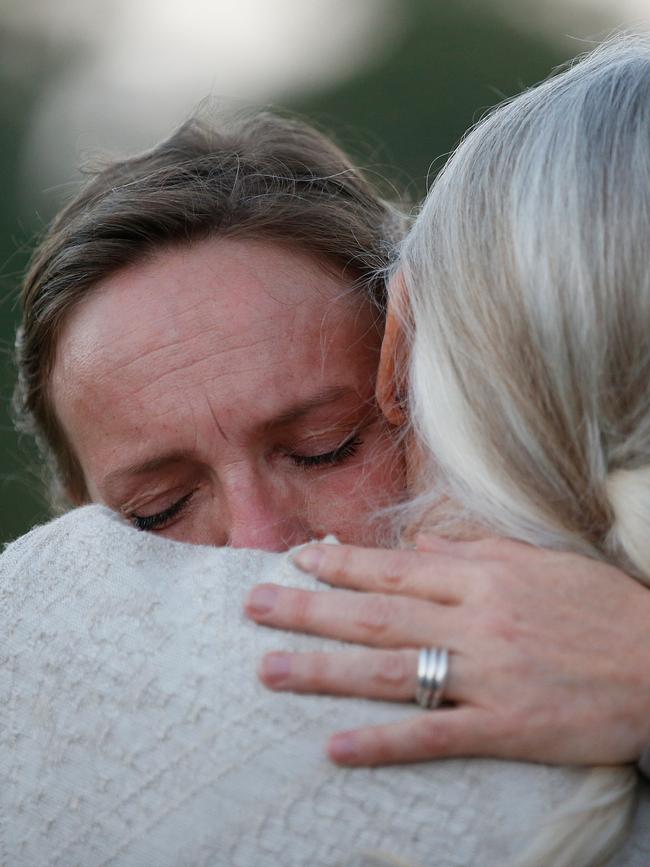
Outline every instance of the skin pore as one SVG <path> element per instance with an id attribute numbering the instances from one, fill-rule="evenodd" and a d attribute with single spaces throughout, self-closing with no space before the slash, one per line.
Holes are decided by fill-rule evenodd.
<path id="1" fill-rule="evenodd" d="M 373 397 L 382 336 L 373 309 L 348 282 L 314 258 L 268 241 L 210 239 L 157 251 L 147 259 L 113 274 L 70 314 L 61 334 L 51 384 L 51 397 L 64 430 L 84 472 L 89 499 L 119 511 L 137 527 L 187 542 L 282 550 L 328 533 L 358 544 L 372 544 L 377 534 L 367 517 L 399 496 L 405 486 L 403 460 Z"/>

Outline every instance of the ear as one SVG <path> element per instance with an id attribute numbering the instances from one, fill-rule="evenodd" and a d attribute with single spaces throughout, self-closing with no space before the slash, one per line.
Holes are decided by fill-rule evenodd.
<path id="1" fill-rule="evenodd" d="M 401 427 L 406 421 L 407 367 L 408 355 L 403 313 L 405 306 L 405 288 L 401 275 L 398 274 L 391 280 L 385 330 L 381 350 L 376 386 L 376 399 L 383 414 L 390 424 Z"/>

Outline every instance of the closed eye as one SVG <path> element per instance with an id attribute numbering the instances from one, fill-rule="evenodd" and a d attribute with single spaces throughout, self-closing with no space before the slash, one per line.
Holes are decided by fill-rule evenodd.
<path id="1" fill-rule="evenodd" d="M 355 433 L 335 449 L 331 451 L 315 455 L 305 455 L 291 454 L 289 458 L 298 466 L 306 469 L 337 465 L 354 456 L 362 444 L 361 438 Z"/>
<path id="2" fill-rule="evenodd" d="M 192 496 L 193 492 L 190 492 L 176 501 L 166 509 L 154 514 L 144 516 L 133 513 L 127 516 L 136 529 L 143 531 L 152 531 L 164 528 L 183 511 Z"/>

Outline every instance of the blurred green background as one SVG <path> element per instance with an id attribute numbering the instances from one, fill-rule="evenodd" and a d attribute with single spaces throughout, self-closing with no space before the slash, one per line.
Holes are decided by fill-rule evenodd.
<path id="1" fill-rule="evenodd" d="M 586 41 L 565 38 L 567 31 L 580 38 L 601 32 L 620 22 L 586 13 L 584 2 L 571 22 L 553 10 L 561 8 L 549 2 L 546 16 L 540 16 L 540 4 L 520 4 L 400 0 L 375 6 L 382 33 L 374 31 L 372 19 L 364 25 L 375 47 L 357 64 L 346 60 L 347 75 L 314 77 L 296 70 L 294 86 L 283 85 L 271 99 L 314 118 L 367 166 L 388 176 L 414 199 L 422 195 L 427 183 L 461 135 L 491 105 L 547 75 L 554 66 L 588 47 Z M 34 239 L 75 186 L 76 178 L 64 168 L 56 169 L 58 156 L 65 168 L 78 160 L 73 146 L 83 134 L 83 104 L 77 113 L 79 131 L 65 117 L 65 90 L 56 91 L 57 82 L 79 83 L 81 91 L 68 88 L 70 101 L 81 92 L 89 107 L 103 97 L 104 78 L 82 73 L 94 50 L 119 54 L 119 44 L 99 46 L 85 35 L 92 30 L 87 6 L 75 17 L 75 0 L 60 0 L 77 29 L 61 25 L 54 37 L 51 29 L 57 21 L 51 6 L 22 0 L 18 16 L 16 2 L 0 0 L 0 179 L 0 353 L 0 543 L 10 540 L 47 516 L 47 499 L 41 484 L 37 458 L 29 441 L 13 432 L 10 409 L 14 375 L 11 358 L 13 337 L 18 319 L 18 286 Z M 68 128 L 69 140 L 48 134 L 47 117 Z M 196 31 L 205 49 L 206 38 L 197 3 Z M 135 75 L 131 110 L 137 113 L 140 98 Z M 137 141 L 140 148 L 152 143 L 159 134 L 153 123 L 149 139 Z M 121 86 L 121 108 L 129 101 L 129 87 Z M 105 14 L 111 3 L 95 3 L 95 14 Z M 217 71 L 210 81 L 211 90 L 220 93 Z M 106 129 L 112 129 L 108 103 L 103 118 Z M 118 5 L 114 5 L 109 22 L 118 23 Z M 128 126 L 121 111 L 113 125 Z M 192 63 L 192 46 L 186 44 L 187 63 Z M 149 45 L 142 47 L 142 62 L 146 64 Z M 321 21 L 322 34 L 327 34 L 330 21 Z M 331 2 L 332 15 L 345 6 Z M 372 0 L 363 6 L 372 18 Z M 537 9 L 538 20 L 526 20 Z M 290 14 L 290 2 L 280 4 Z M 40 154 L 44 169 L 33 154 Z M 191 41 L 192 30 L 182 36 Z M 268 90 L 259 92 L 268 101 Z M 51 16 L 44 25 L 45 10 Z"/>

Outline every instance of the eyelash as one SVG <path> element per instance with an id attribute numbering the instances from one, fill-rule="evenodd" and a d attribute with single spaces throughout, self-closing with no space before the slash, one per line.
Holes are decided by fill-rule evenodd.
<path id="1" fill-rule="evenodd" d="M 316 455 L 290 455 L 291 459 L 295 465 L 303 469 L 310 469 L 341 464 L 355 455 L 362 444 L 361 437 L 353 435 L 334 450 Z M 190 492 L 162 511 L 148 516 L 142 516 L 132 513 L 129 518 L 135 528 L 141 531 L 155 531 L 164 527 L 184 510 L 192 496 L 193 492 Z"/>
<path id="2" fill-rule="evenodd" d="M 321 454 L 309 456 L 291 454 L 291 460 L 299 467 L 303 469 L 308 469 L 341 464 L 347 459 L 352 457 L 356 454 L 358 449 L 362 444 L 361 438 L 355 434 L 332 451 Z"/>
<path id="3" fill-rule="evenodd" d="M 189 501 L 193 492 L 190 492 L 178 500 L 166 509 L 158 513 L 147 516 L 140 516 L 134 513 L 128 516 L 136 529 L 143 531 L 150 531 L 160 529 L 181 513 Z"/>

